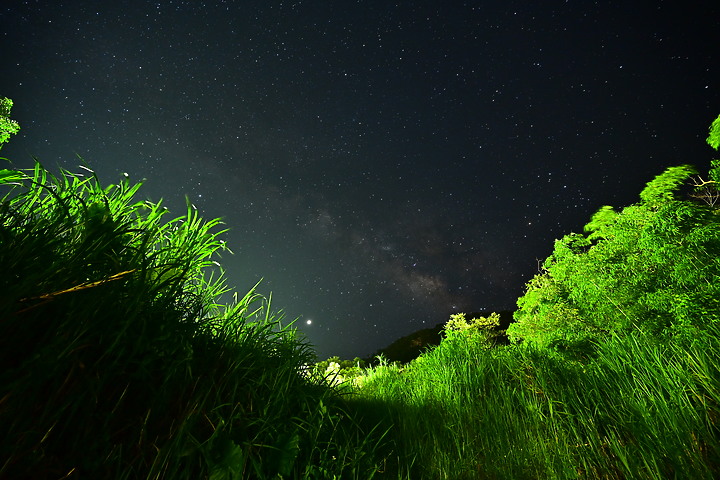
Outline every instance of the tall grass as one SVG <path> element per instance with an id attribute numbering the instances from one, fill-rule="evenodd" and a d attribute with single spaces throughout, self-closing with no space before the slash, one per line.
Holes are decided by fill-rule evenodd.
<path id="1" fill-rule="evenodd" d="M 694 345 L 667 343 L 639 334 L 615 338 L 600 346 L 596 359 L 583 363 L 529 346 L 491 348 L 467 336 L 454 335 L 404 368 L 383 367 L 369 372 L 356 394 L 359 409 L 382 403 L 393 426 L 392 439 L 400 460 L 389 478 L 436 479 L 598 479 L 665 479 L 670 478 L 711 479 L 720 476 L 720 449 L 718 426 L 720 410 L 720 346 L 717 328 Z"/>
<path id="2" fill-rule="evenodd" d="M 312 350 L 253 287 L 229 305 L 217 303 L 228 288 L 214 260 L 217 251 L 225 249 L 219 220 L 204 221 L 190 204 L 184 216 L 168 220 L 161 204 L 134 200 L 140 186 L 125 181 L 103 188 L 92 172 L 86 177 L 63 172 L 56 178 L 38 164 L 32 171 L 0 170 L 0 297 L 0 478 L 237 479 L 305 478 L 314 479 L 710 479 L 720 477 L 720 327 L 713 325 L 695 336 L 663 340 L 639 333 L 615 337 L 596 346 L 594 357 L 582 361 L 530 345 L 492 347 L 489 338 L 476 332 L 453 332 L 437 347 L 406 366 L 384 364 L 347 383 L 331 387 L 337 377 L 320 380 L 304 373 L 315 360 Z"/>
<path id="3" fill-rule="evenodd" d="M 334 391 L 298 375 L 299 368 L 315 359 L 312 351 L 253 288 L 229 306 L 218 305 L 217 297 L 228 290 L 212 256 L 224 247 L 218 220 L 203 221 L 189 204 L 185 215 L 165 222 L 166 210 L 158 203 L 133 200 L 141 184 L 131 185 L 127 180 L 102 188 L 93 173 L 85 177 L 64 172 L 56 178 L 37 163 L 33 171 L 0 170 L 0 188 L 6 189 L 0 205 L 0 478 L 186 478 L 190 479 L 297 478 L 371 478 L 379 467 L 371 455 L 383 433 L 361 428 L 348 416 Z"/>

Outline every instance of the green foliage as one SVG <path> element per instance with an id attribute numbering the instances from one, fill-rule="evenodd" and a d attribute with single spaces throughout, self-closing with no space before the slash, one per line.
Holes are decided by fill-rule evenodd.
<path id="1" fill-rule="evenodd" d="M 323 361 L 318 362 L 304 370 L 307 376 L 323 383 L 331 385 L 338 385 L 347 382 L 351 382 L 356 378 L 362 375 L 366 366 L 365 361 L 357 357 L 352 360 L 344 359 L 344 360 L 337 356 L 333 356 Z"/>
<path id="2" fill-rule="evenodd" d="M 189 203 L 185 215 L 165 222 L 166 210 L 158 203 L 133 200 L 141 184 L 131 185 L 128 180 L 102 188 L 94 174 L 84 177 L 63 171 L 57 178 L 38 164 L 31 171 L 0 170 L 0 186 L 5 192 L 0 201 L 0 403 L 0 478 L 72 478 L 263 479 L 320 477 L 325 478 L 370 478 L 384 459 L 372 457 L 383 433 L 360 428 L 346 412 L 336 391 L 297 374 L 315 357 L 307 344 L 271 310 L 270 302 L 251 290 L 230 305 L 218 305 L 218 296 L 227 291 L 222 274 L 213 275 L 215 251 L 225 249 L 219 220 L 204 221 Z"/>
<path id="3" fill-rule="evenodd" d="M 18 123 L 10 118 L 11 110 L 14 102 L 8 98 L 0 98 L 0 150 L 4 143 L 8 142 L 11 135 L 16 134 L 21 129 Z"/>
<path id="4" fill-rule="evenodd" d="M 671 167 L 647 184 L 640 194 L 640 198 L 644 205 L 651 207 L 664 203 L 673 199 L 676 191 L 692 174 L 696 173 L 695 168 L 689 165 L 681 165 L 683 166 Z"/>
<path id="5" fill-rule="evenodd" d="M 470 334 L 478 332 L 484 332 L 496 328 L 500 325 L 500 319 L 499 314 L 493 313 L 488 317 L 480 317 L 467 320 L 464 313 L 459 313 L 450 315 L 450 320 L 446 323 L 444 327 L 446 335 L 450 335 L 454 332 L 465 334 Z"/>
<path id="6" fill-rule="evenodd" d="M 584 231 L 588 233 L 588 240 L 593 240 L 599 238 L 604 238 L 605 233 L 612 224 L 613 224 L 617 217 L 617 213 L 612 206 L 603 206 L 593 215 L 590 222 L 584 226 Z"/>
<path id="7" fill-rule="evenodd" d="M 715 189 L 717 192 L 717 184 L 720 183 L 720 160 L 715 159 L 711 161 L 711 168 L 709 172 L 709 177 L 711 181 L 715 184 Z"/>
<path id="8" fill-rule="evenodd" d="M 527 284 L 526 292 L 518 301 L 518 310 L 515 314 L 516 322 L 506 332 L 513 343 L 523 340 L 585 358 L 593 353 L 598 342 L 613 334 L 640 330 L 680 341 L 692 341 L 699 332 L 720 321 L 720 225 L 716 202 L 719 197 L 714 181 L 695 180 L 696 191 L 683 199 L 681 188 L 696 171 L 691 165 L 670 168 L 647 184 L 640 195 L 640 201 L 618 212 L 608 206 L 602 207 L 585 227 L 585 235 L 571 234 L 555 242 L 553 254 L 543 263 L 543 269 Z M 720 161 L 712 163 L 711 176 L 720 171 Z"/>
<path id="9" fill-rule="evenodd" d="M 593 360 L 580 362 L 530 343 L 487 349 L 456 334 L 404 367 L 380 367 L 368 372 L 362 388 L 348 399 L 363 410 L 383 404 L 386 421 L 393 426 L 388 447 L 398 462 L 390 464 L 383 478 L 438 479 L 510 478 L 515 479 L 677 478 L 714 479 L 720 472 L 720 443 L 717 438 L 717 421 L 720 415 L 719 325 L 714 325 L 692 345 L 658 341 L 654 336 L 638 332 L 622 337 L 614 336 L 597 346 Z"/>
<path id="10" fill-rule="evenodd" d="M 695 185 L 696 191 L 694 196 L 701 199 L 713 207 L 720 202 L 720 192 L 717 185 L 720 184 L 720 160 L 716 159 L 711 161 L 711 167 L 708 174 L 709 180 L 698 179 Z M 709 145 L 717 151 L 720 146 L 720 115 L 711 124 L 709 135 L 706 140 Z"/>
<path id="11" fill-rule="evenodd" d="M 716 150 L 720 147 L 720 114 L 713 122 L 710 127 L 708 136 L 706 141 L 710 146 Z"/>
<path id="12" fill-rule="evenodd" d="M 528 283 L 526 293 L 518 301 L 517 322 L 507 330 L 512 341 L 527 339 L 546 346 L 571 346 L 602 338 L 611 333 L 639 328 L 659 334 L 677 333 L 681 330 L 704 328 L 710 323 L 720 320 L 720 306 L 716 300 L 720 287 L 715 280 L 720 274 L 720 222 L 712 207 L 688 200 L 673 199 L 671 187 L 684 175 L 675 170 L 648 185 L 644 200 L 617 213 L 604 206 L 586 227 L 587 235 L 571 234 L 556 242 L 553 254 L 544 264 L 544 270 Z"/>
<path id="13" fill-rule="evenodd" d="M 448 343 L 455 341 L 473 342 L 486 348 L 491 348 L 493 345 L 493 341 L 498 335 L 497 328 L 500 324 L 500 316 L 496 313 L 492 313 L 487 317 L 479 317 L 468 320 L 463 312 L 456 314 L 452 314 L 444 326 L 445 341 Z"/>

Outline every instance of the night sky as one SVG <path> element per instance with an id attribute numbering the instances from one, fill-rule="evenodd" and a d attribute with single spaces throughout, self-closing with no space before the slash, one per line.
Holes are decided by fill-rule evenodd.
<path id="1" fill-rule="evenodd" d="M 206 219 L 221 217 L 231 230 L 224 238 L 234 253 L 221 256 L 230 284 L 242 294 L 263 277 L 260 293 L 273 293 L 273 306 L 295 319 L 321 358 L 366 356 L 406 334 L 446 321 L 454 311 L 510 310 L 558 237 L 580 230 L 600 205 L 624 206 L 635 202 L 643 185 L 669 166 L 691 163 L 705 170 L 714 152 L 704 143 L 710 123 L 720 112 L 720 8 L 690 6 L 697 2 L 561 1 L 281 1 L 6 1 L 0 9 L 0 95 L 15 100 L 12 115 L 23 128 L 0 153 L 20 167 L 30 167 L 33 155 L 55 172 L 58 166 L 79 173 L 79 154 L 107 186 L 128 172 L 131 181 L 147 180 L 140 194 L 154 201 L 163 198 L 173 217 L 183 214 L 186 195 Z"/>

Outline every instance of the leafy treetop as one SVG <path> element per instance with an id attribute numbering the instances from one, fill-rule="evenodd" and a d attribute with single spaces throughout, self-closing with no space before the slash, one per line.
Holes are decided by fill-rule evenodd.
<path id="1" fill-rule="evenodd" d="M 709 135 L 706 140 L 709 145 L 717 151 L 720 146 L 720 114 L 712 123 L 709 131 Z"/>
<path id="2" fill-rule="evenodd" d="M 719 200 L 720 160 L 713 160 L 707 181 L 697 177 L 695 168 L 688 165 L 671 167 L 648 183 L 641 193 L 639 202 L 618 211 L 609 206 L 602 207 L 585 227 L 585 234 L 570 234 L 555 242 L 553 254 L 543 263 L 543 268 L 527 285 L 525 294 L 519 298 L 514 324 L 506 331 L 511 341 L 527 341 L 542 346 L 584 355 L 597 341 L 610 335 L 639 330 L 668 338 L 696 339 L 712 323 L 720 322 L 720 220 Z M 714 149 L 720 145 L 720 117 L 714 121 L 707 141 Z M 689 196 L 679 193 L 685 184 L 696 189 Z"/>
<path id="3" fill-rule="evenodd" d="M 0 150 L 4 144 L 9 140 L 11 134 L 16 134 L 20 129 L 20 125 L 9 117 L 14 102 L 8 98 L 0 98 Z"/>

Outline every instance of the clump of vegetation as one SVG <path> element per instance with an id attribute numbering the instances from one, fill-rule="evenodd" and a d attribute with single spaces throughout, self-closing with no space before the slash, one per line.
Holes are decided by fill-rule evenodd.
<path id="1" fill-rule="evenodd" d="M 11 135 L 17 134 L 19 132 L 20 128 L 19 124 L 14 120 L 10 118 L 10 115 L 13 104 L 12 100 L 8 98 L 0 98 L 0 148 L 2 148 L 3 144 L 8 142 Z"/>
<path id="2" fill-rule="evenodd" d="M 371 454 L 381 435 L 361 430 L 349 420 L 335 391 L 298 375 L 299 368 L 315 359 L 312 351 L 253 288 L 231 305 L 218 305 L 217 298 L 228 289 L 214 259 L 216 251 L 225 249 L 219 220 L 203 221 L 189 203 L 186 215 L 165 222 L 162 204 L 133 200 L 141 184 L 131 185 L 127 178 L 103 188 L 93 173 L 83 177 L 63 171 L 56 178 L 38 163 L 32 171 L 0 169 L 0 187 L 6 190 L 0 202 L 0 388 L 0 478 L 202 478 L 225 479 L 258 478 L 368 478 L 379 468 Z"/>
<path id="3" fill-rule="evenodd" d="M 585 227 L 585 234 L 571 234 L 556 242 L 553 254 L 543 263 L 543 270 L 528 283 L 526 293 L 518 300 L 517 321 L 506 331 L 511 340 L 530 342 L 580 355 L 592 354 L 592 346 L 617 334 L 642 331 L 668 339 L 694 341 L 711 325 L 720 322 L 720 234 L 720 213 L 716 201 L 719 195 L 716 180 L 720 175 L 720 161 L 713 161 L 708 180 L 698 177 L 693 166 L 671 167 L 651 181 L 641 193 L 639 202 L 619 211 L 607 206 L 600 209 Z M 691 195 L 682 195 L 681 190 L 687 184 Z"/>
<path id="4" fill-rule="evenodd" d="M 316 363 L 304 369 L 304 373 L 319 382 L 331 385 L 339 385 L 346 382 L 351 382 L 356 378 L 364 374 L 366 366 L 366 362 L 358 357 L 351 360 L 347 359 L 342 359 L 338 356 L 334 356 L 327 359 Z"/>
<path id="5" fill-rule="evenodd" d="M 500 319 L 498 313 L 493 313 L 487 317 L 480 317 L 467 320 L 465 313 L 460 313 L 456 314 L 452 314 L 449 321 L 445 324 L 444 329 L 447 334 L 458 332 L 468 334 L 490 330 L 498 327 L 500 323 Z"/>
<path id="6" fill-rule="evenodd" d="M 444 326 L 444 333 L 446 342 L 462 340 L 467 341 L 474 341 L 485 346 L 487 348 L 491 348 L 494 344 L 495 339 L 505 332 L 496 331 L 500 324 L 500 316 L 496 313 L 492 313 L 487 317 L 478 317 L 467 320 L 465 313 L 459 313 L 450 315 L 450 319 Z"/>

